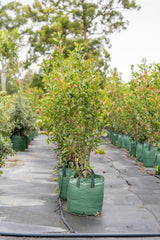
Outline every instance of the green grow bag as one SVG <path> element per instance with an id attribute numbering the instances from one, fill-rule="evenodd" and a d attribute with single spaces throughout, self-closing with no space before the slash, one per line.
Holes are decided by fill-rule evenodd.
<path id="1" fill-rule="evenodd" d="M 117 146 L 118 142 L 118 134 L 116 133 L 112 133 L 111 138 L 111 143 L 116 146 Z"/>
<path id="2" fill-rule="evenodd" d="M 111 138 L 111 130 L 107 129 L 107 137 L 110 138 Z"/>
<path id="3" fill-rule="evenodd" d="M 114 132 L 111 132 L 110 134 L 110 138 L 112 145 L 114 141 Z"/>
<path id="4" fill-rule="evenodd" d="M 136 152 L 137 142 L 133 140 L 131 140 L 130 143 L 130 147 L 129 151 L 130 155 L 131 156 L 135 157 L 136 156 Z"/>
<path id="5" fill-rule="evenodd" d="M 96 215 L 101 213 L 103 203 L 104 189 L 104 177 L 100 175 L 97 175 L 93 174 L 95 175 L 89 178 L 80 178 L 81 176 L 77 178 L 71 177 L 69 181 L 68 189 L 67 194 L 67 208 L 70 213 L 78 215 Z"/>
<path id="6" fill-rule="evenodd" d="M 129 151 L 130 147 L 130 143 L 131 139 L 129 136 L 125 135 L 123 135 L 122 142 L 122 147 L 127 150 Z"/>
<path id="7" fill-rule="evenodd" d="M 122 148 L 122 135 L 118 134 L 118 148 Z"/>
<path id="8" fill-rule="evenodd" d="M 143 144 L 139 143 L 137 143 L 136 151 L 136 155 L 137 161 L 138 161 L 142 162 L 143 160 L 142 156 L 143 152 Z"/>
<path id="9" fill-rule="evenodd" d="M 122 140 L 122 148 L 126 148 L 127 136 L 125 135 L 123 135 Z"/>
<path id="10" fill-rule="evenodd" d="M 73 174 L 73 170 L 70 168 L 63 168 L 59 167 L 58 170 L 58 179 L 59 185 L 60 197 L 65 200 L 67 199 L 67 191 L 69 179 L 72 175 Z"/>
<path id="11" fill-rule="evenodd" d="M 15 151 L 19 152 L 17 151 L 24 151 L 26 148 L 26 140 L 25 136 L 23 136 L 13 135 L 11 138 L 12 143 L 12 147 Z"/>
<path id="12" fill-rule="evenodd" d="M 146 154 L 149 153 L 147 152 L 151 150 L 151 144 L 149 143 L 143 143 L 142 157 L 142 162 L 144 160 L 144 156 L 146 156 Z M 147 153 L 145 153 L 146 151 Z"/>
<path id="13" fill-rule="evenodd" d="M 126 144 L 125 149 L 129 151 L 130 150 L 131 140 L 131 139 L 128 135 L 126 138 Z"/>
<path id="14" fill-rule="evenodd" d="M 26 148 L 28 148 L 30 141 L 29 137 L 28 136 L 24 136 L 25 138 L 26 144 Z"/>
<path id="15" fill-rule="evenodd" d="M 147 150 L 146 148 L 145 151 L 143 153 L 143 163 L 145 167 L 153 167 L 154 165 L 156 154 L 157 152 L 157 148 L 155 147 L 151 147 L 151 148 Z"/>
<path id="16" fill-rule="evenodd" d="M 159 165 L 160 167 L 160 152 L 157 151 L 156 156 L 155 154 L 154 165 L 155 166 Z"/>

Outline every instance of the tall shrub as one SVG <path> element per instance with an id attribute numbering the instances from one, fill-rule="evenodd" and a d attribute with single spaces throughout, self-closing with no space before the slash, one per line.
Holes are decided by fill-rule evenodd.
<path id="1" fill-rule="evenodd" d="M 90 166 L 90 157 L 91 151 L 100 143 L 100 136 L 104 126 L 101 120 L 101 116 L 104 105 L 103 103 L 104 95 L 101 89 L 101 78 L 95 64 L 91 59 L 85 60 L 85 55 L 82 54 L 82 48 L 77 44 L 74 51 L 70 52 L 69 58 L 65 59 L 63 53 L 62 41 L 60 39 L 56 48 L 55 46 L 56 56 L 52 60 L 51 56 L 49 60 L 44 60 L 43 66 L 45 74 L 44 75 L 44 81 L 47 92 L 45 96 L 45 100 L 42 109 L 42 114 L 44 125 L 48 135 L 52 141 L 56 142 L 59 151 L 62 158 L 68 158 L 68 156 L 74 159 L 78 168 L 79 163 L 82 170 Z"/>
<path id="2" fill-rule="evenodd" d="M 5 158 L 9 155 L 13 155 L 14 153 L 13 149 L 12 148 L 12 144 L 10 139 L 11 131 L 11 125 L 9 119 L 10 114 L 10 110 L 12 106 L 11 102 L 11 98 L 7 96 L 6 95 L 4 92 L 1 92 L 0 95 L 0 168 L 4 166 L 5 164 L 4 158 Z M 2 174 L 2 171 L 0 171 L 0 174 Z"/>

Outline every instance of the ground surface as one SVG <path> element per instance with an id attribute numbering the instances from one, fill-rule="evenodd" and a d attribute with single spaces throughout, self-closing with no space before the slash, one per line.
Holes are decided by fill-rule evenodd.
<path id="1" fill-rule="evenodd" d="M 155 233 L 160 232 L 160 180 L 150 175 L 146 174 L 146 169 L 137 163 L 135 159 L 129 157 L 128 153 L 116 148 L 106 141 L 105 148 L 105 155 L 100 155 L 92 154 L 92 164 L 96 173 L 105 176 L 105 181 L 104 202 L 101 216 L 93 216 L 87 217 L 74 216 L 64 211 L 65 218 L 72 228 L 78 233 Z M 67 233 L 68 230 L 61 220 L 61 218 L 59 210 L 55 211 L 57 208 L 57 183 L 55 180 L 56 176 L 53 169 L 57 162 L 56 155 L 53 150 L 53 145 L 47 146 L 45 136 L 41 135 L 34 140 L 26 151 L 17 154 L 6 162 L 6 166 L 3 170 L 3 174 L 0 178 L 0 232 L 29 233 L 50 233 L 54 234 L 59 233 Z M 39 238 L 25 238 L 1 237 L 0 235 L 0 240 L 30 239 L 31 240 Z M 135 240 L 146 239 L 160 239 L 160 237 L 152 238 L 130 238 Z M 127 238 L 99 238 L 102 239 L 129 239 Z M 49 239 L 47 238 L 40 238 L 43 240 Z M 72 239 L 70 238 L 62 238 L 65 239 Z"/>

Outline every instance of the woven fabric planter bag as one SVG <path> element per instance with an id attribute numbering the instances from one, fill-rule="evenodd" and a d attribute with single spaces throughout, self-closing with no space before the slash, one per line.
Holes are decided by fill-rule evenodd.
<path id="1" fill-rule="evenodd" d="M 92 170 L 90 177 L 84 178 L 82 178 L 83 172 L 82 170 L 78 178 L 71 177 L 69 181 L 67 195 L 67 206 L 68 212 L 69 212 L 76 215 L 96 215 L 101 213 L 102 208 L 103 204 L 104 188 L 104 177 L 100 175 L 96 175 Z"/>
<path id="2" fill-rule="evenodd" d="M 143 163 L 145 167 L 153 167 L 154 165 L 157 152 L 157 148 L 155 147 L 151 147 L 151 148 L 147 150 L 146 148 L 145 151 L 143 153 Z"/>
<path id="3" fill-rule="evenodd" d="M 18 152 L 19 151 L 24 151 L 26 148 L 26 137 L 24 136 L 14 135 L 11 137 L 12 145 L 13 149 Z"/>
<path id="4" fill-rule="evenodd" d="M 118 134 L 118 148 L 122 148 L 122 135 L 120 134 Z"/>
<path id="5" fill-rule="evenodd" d="M 67 191 L 68 187 L 69 179 L 72 175 L 74 172 L 70 166 L 70 162 L 71 164 L 72 162 L 75 167 L 75 162 L 72 160 L 68 160 L 70 161 L 67 161 L 64 167 L 58 167 L 58 176 L 59 190 L 60 194 L 59 195 L 62 199 L 67 200 Z"/>
<path id="6" fill-rule="evenodd" d="M 137 161 L 143 162 L 142 153 L 143 155 L 143 144 L 141 143 L 137 143 L 136 151 L 136 155 Z"/>
<path id="7" fill-rule="evenodd" d="M 67 191 L 69 180 L 69 179 L 72 175 L 73 174 L 73 170 L 70 168 L 63 168 L 59 167 L 58 170 L 58 181 L 59 185 L 60 197 L 65 200 L 67 200 Z"/>
<path id="8" fill-rule="evenodd" d="M 130 145 L 130 149 L 129 150 L 130 156 L 135 157 L 136 156 L 136 152 L 137 142 L 133 140 L 131 140 Z"/>
<path id="9" fill-rule="evenodd" d="M 155 156 L 154 162 L 154 166 L 155 166 L 159 165 L 160 167 L 160 152 L 158 150 Z"/>

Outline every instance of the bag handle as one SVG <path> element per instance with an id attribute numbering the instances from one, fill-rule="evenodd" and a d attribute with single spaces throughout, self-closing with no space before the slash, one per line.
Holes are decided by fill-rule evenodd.
<path id="1" fill-rule="evenodd" d="M 95 186 L 94 177 L 95 175 L 93 170 L 92 169 L 88 170 L 90 169 L 83 169 L 80 173 L 77 180 L 76 186 L 79 188 L 80 188 L 80 180 L 84 171 L 89 171 L 87 172 L 91 173 L 91 188 L 94 188 Z"/>
<path id="2" fill-rule="evenodd" d="M 76 163 L 72 160 L 70 160 L 66 162 L 66 164 L 62 169 L 62 173 L 63 177 L 66 177 L 66 167 L 68 167 L 70 162 L 73 162 L 74 164 Z"/>

